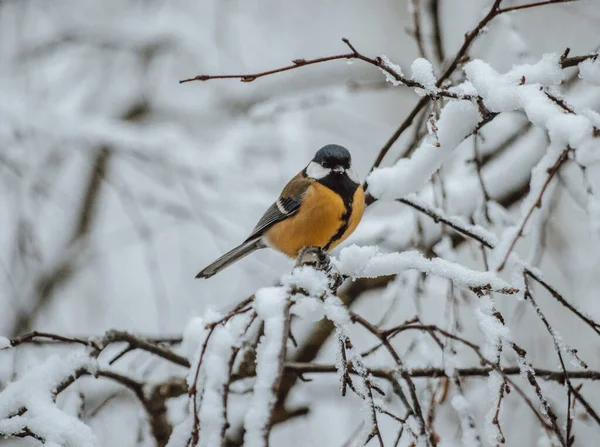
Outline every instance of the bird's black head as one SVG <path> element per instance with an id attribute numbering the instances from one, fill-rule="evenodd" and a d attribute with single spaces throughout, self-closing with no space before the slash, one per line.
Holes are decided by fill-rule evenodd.
<path id="1" fill-rule="evenodd" d="M 349 169 L 351 166 L 351 154 L 347 149 L 341 146 L 333 144 L 329 144 L 321 148 L 315 155 L 312 161 L 328 169 L 333 169 L 337 167 L 340 167 L 344 169 Z"/>
<path id="2" fill-rule="evenodd" d="M 345 148 L 336 144 L 331 144 L 323 147 L 316 153 L 313 159 L 308 165 L 303 172 L 304 176 L 313 179 L 338 192 L 343 191 L 345 196 L 351 196 L 354 192 L 359 183 L 359 179 L 352 168 L 350 152 Z"/>

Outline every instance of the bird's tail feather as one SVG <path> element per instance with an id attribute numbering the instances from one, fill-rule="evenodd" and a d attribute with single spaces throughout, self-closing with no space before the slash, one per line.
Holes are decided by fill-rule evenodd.
<path id="1" fill-rule="evenodd" d="M 265 246 L 260 237 L 246 242 L 236 247 L 219 258 L 201 271 L 196 276 L 196 278 L 209 278 L 232 264 L 258 249 L 264 248 Z"/>

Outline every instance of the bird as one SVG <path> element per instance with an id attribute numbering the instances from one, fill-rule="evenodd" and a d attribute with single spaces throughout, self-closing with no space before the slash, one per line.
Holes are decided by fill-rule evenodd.
<path id="1" fill-rule="evenodd" d="M 282 191 L 279 197 L 266 211 L 246 240 L 213 262 L 197 274 L 195 278 L 209 278 L 253 252 L 263 248 L 269 247 L 295 259 L 303 248 L 313 247 L 329 252 L 346 239 L 357 227 L 363 215 L 365 204 L 364 191 L 358 177 L 352 167 L 350 152 L 344 147 L 336 144 L 328 144 L 319 149 L 307 166 L 289 181 Z"/>

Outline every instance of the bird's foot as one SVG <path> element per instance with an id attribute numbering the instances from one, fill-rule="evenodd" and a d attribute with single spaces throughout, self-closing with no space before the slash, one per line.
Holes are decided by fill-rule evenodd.
<path id="1" fill-rule="evenodd" d="M 330 258 L 327 252 L 318 247 L 305 247 L 300 250 L 296 262 L 296 267 L 308 265 L 318 270 L 323 270 L 328 271 L 331 266 Z"/>
<path id="2" fill-rule="evenodd" d="M 328 275 L 330 282 L 330 288 L 334 294 L 343 282 L 345 278 L 337 272 L 337 269 L 334 269 L 329 254 L 319 247 L 306 247 L 299 251 L 295 267 L 306 266 L 310 266 L 317 270 L 325 271 Z"/>

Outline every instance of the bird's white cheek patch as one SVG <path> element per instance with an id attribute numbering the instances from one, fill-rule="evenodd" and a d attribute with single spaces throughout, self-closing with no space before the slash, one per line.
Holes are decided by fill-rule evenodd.
<path id="1" fill-rule="evenodd" d="M 326 168 L 315 162 L 311 161 L 307 167 L 306 172 L 309 177 L 315 179 L 320 179 L 326 177 L 331 171 L 331 169 Z"/>

